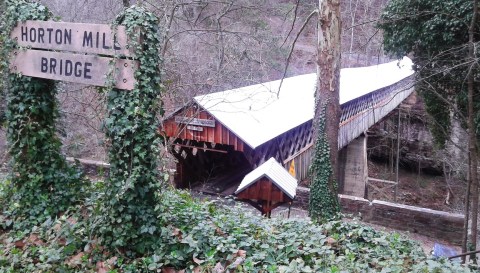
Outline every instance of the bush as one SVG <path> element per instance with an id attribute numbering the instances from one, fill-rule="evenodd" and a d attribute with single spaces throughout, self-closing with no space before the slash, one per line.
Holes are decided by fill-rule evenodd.
<path id="1" fill-rule="evenodd" d="M 240 207 L 225 207 L 218 201 L 198 202 L 186 191 L 166 190 L 161 194 L 162 203 L 154 207 L 157 213 L 159 236 L 148 243 L 153 244 L 153 251 L 142 255 L 132 255 L 121 249 L 113 251 L 108 250 L 92 235 L 92 231 L 101 226 L 101 218 L 95 214 L 102 202 L 98 201 L 99 192 L 103 191 L 103 183 L 97 183 L 91 196 L 74 212 L 66 214 L 54 220 L 48 220 L 31 229 L 18 232 L 3 230 L 3 235 L 0 226 L 0 272 L 96 272 L 103 268 L 107 272 L 157 272 L 168 269 L 189 272 L 211 272 L 222 268 L 231 272 L 470 272 L 468 268 L 445 260 L 434 260 L 427 257 L 416 243 L 406 239 L 397 233 L 384 233 L 358 223 L 347 223 L 340 221 L 332 221 L 319 226 L 306 219 L 267 219 L 253 214 Z"/>

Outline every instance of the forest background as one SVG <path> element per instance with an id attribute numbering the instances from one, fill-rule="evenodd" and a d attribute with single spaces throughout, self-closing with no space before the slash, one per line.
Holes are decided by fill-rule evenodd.
<path id="1" fill-rule="evenodd" d="M 286 73 L 286 77 L 316 72 L 316 20 L 311 20 L 304 25 L 306 18 L 318 6 L 318 1 L 311 0 L 301 1 L 270 0 L 264 1 L 247 0 L 231 1 L 163 1 L 147 0 L 142 3 L 157 15 L 168 28 L 162 32 L 163 38 L 161 52 L 164 62 L 162 79 L 166 92 L 164 97 L 166 113 L 170 112 L 186 103 L 193 96 L 279 79 L 284 75 L 287 59 L 295 40 L 295 43 Z M 105 114 L 104 97 L 92 87 L 70 84 L 62 84 L 59 94 L 61 118 L 59 126 L 65 154 L 73 157 L 106 161 L 106 149 L 102 124 Z M 387 0 L 351 0 L 341 1 L 342 23 L 342 67 L 358 67 L 383 63 L 390 60 L 383 52 L 382 37 L 375 25 Z M 41 0 L 53 13 L 64 21 L 90 23 L 110 23 L 123 7 L 123 2 L 114 0 L 100 1 L 75 1 Z M 5 155 L 6 145 L 3 131 L 0 141 L 0 153 Z M 3 163 L 8 160 L 4 156 Z"/>

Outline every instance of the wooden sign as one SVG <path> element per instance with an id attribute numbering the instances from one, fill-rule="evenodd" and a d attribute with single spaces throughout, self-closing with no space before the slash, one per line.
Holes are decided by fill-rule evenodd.
<path id="1" fill-rule="evenodd" d="M 109 25 L 99 24 L 90 24 L 48 21 L 31 21 L 19 22 L 11 33 L 11 37 L 16 40 L 19 46 L 35 48 L 36 49 L 43 49 L 67 51 L 108 55 L 120 54 L 119 55 L 131 56 L 132 54 L 127 45 L 127 38 L 125 26 L 118 26 L 115 34 Z"/>
<path id="2" fill-rule="evenodd" d="M 14 50 L 10 65 L 10 70 L 15 73 L 21 73 L 27 76 L 51 79 L 100 86 L 106 86 L 107 75 L 110 70 L 110 62 L 114 59 L 107 57 L 100 57 L 93 55 L 86 55 L 36 50 Z M 136 62 L 131 60 L 117 59 L 115 66 L 114 76 L 116 88 L 131 90 L 134 88 L 134 71 L 137 65 Z"/>
<path id="3" fill-rule="evenodd" d="M 215 120 L 203 119 L 187 117 L 183 117 L 177 116 L 175 118 L 175 122 L 181 124 L 193 125 L 200 126 L 210 127 L 214 128 L 215 126 Z"/>
<path id="4" fill-rule="evenodd" d="M 293 159 L 290 164 L 289 169 L 289 171 L 288 171 L 290 174 L 291 175 L 294 177 L 296 177 L 295 163 L 294 159 Z"/>
<path id="5" fill-rule="evenodd" d="M 187 125 L 187 129 L 193 131 L 203 132 L 204 130 L 204 128 L 199 126 L 197 126 Z"/>

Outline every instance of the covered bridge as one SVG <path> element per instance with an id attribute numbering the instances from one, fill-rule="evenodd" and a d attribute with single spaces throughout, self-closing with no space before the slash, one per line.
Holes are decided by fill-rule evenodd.
<path id="1" fill-rule="evenodd" d="M 312 121 L 314 114 L 314 98 L 317 76 L 313 73 L 284 79 L 280 89 L 280 80 L 195 97 L 189 104 L 177 110 L 165 119 L 162 130 L 172 143 L 172 153 L 178 160 L 175 181 L 178 187 L 187 187 L 197 183 L 209 183 L 214 185 L 214 191 L 231 195 L 245 175 L 272 157 L 289 169 L 293 163 L 297 180 L 301 181 L 307 177 L 314 143 L 312 136 Z M 348 158 L 358 161 L 363 168 L 353 167 L 354 175 L 366 179 L 366 142 L 361 137 L 368 128 L 377 122 L 398 106 L 413 91 L 411 61 L 407 57 L 403 60 L 369 67 L 341 69 L 340 82 L 340 102 L 342 111 L 339 135 L 340 162 L 349 165 Z M 362 150 L 365 156 L 353 155 L 348 146 L 353 140 L 357 142 L 353 151 Z M 347 184 L 349 174 L 344 174 L 340 185 Z"/>

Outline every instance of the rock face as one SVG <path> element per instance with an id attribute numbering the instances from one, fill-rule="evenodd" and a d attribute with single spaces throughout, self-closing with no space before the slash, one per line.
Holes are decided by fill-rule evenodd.
<path id="1" fill-rule="evenodd" d="M 423 101 L 415 91 L 396 110 L 400 109 L 400 167 L 407 168 L 414 170 L 432 174 L 442 174 L 445 154 L 449 154 L 450 158 L 454 157 L 456 161 L 461 161 L 461 154 L 458 149 L 453 145 L 448 146 L 446 150 L 440 150 L 435 147 L 432 134 L 430 132 L 428 126 L 429 118 L 426 112 Z M 395 163 L 397 144 L 398 111 L 394 111 L 378 123 L 369 129 L 368 134 L 367 148 L 369 158 L 373 160 L 379 160 L 390 163 L 393 167 Z M 460 126 L 456 126 L 452 131 L 457 132 L 456 136 L 457 142 L 461 143 L 462 136 L 466 136 Z M 450 166 L 450 169 L 454 169 L 454 166 Z"/>

